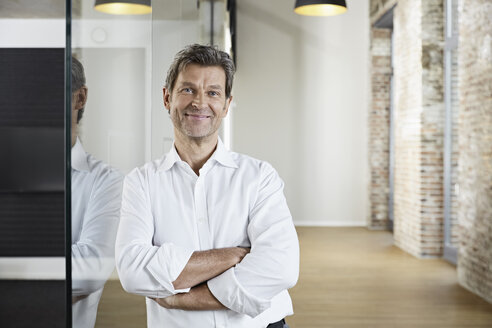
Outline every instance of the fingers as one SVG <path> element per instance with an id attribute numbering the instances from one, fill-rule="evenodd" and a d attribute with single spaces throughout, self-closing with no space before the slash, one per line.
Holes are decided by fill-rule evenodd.
<path id="1" fill-rule="evenodd" d="M 250 248 L 248 247 L 237 247 L 237 248 L 239 251 L 238 263 L 241 262 L 244 257 L 250 252 Z"/>

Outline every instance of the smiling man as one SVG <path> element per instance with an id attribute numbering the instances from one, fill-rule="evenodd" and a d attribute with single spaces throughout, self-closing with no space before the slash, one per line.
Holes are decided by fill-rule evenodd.
<path id="1" fill-rule="evenodd" d="M 226 150 L 217 133 L 222 120 L 227 114 L 232 98 L 231 94 L 234 72 L 234 65 L 228 54 L 209 46 L 191 45 L 178 53 L 168 72 L 164 91 L 164 104 L 174 125 L 174 144 L 165 156 L 132 171 L 125 179 L 120 223 L 116 245 L 116 260 L 121 282 L 126 291 L 146 296 L 148 327 L 263 327 L 285 327 L 284 317 L 293 314 L 292 303 L 287 289 L 295 285 L 298 277 L 299 251 L 297 236 L 283 192 L 283 183 L 274 169 L 266 162 Z"/>

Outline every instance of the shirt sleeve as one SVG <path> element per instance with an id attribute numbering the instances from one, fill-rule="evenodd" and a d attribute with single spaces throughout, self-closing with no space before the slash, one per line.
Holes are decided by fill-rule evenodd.
<path id="1" fill-rule="evenodd" d="M 95 179 L 84 216 L 80 237 L 78 241 L 72 245 L 71 249 L 72 255 L 72 292 L 73 296 L 87 295 L 96 291 L 102 288 L 112 272 L 114 268 L 114 244 L 119 217 L 121 198 L 121 191 L 123 179 L 122 175 L 118 172 L 108 168 L 100 173 Z"/>
<path id="2" fill-rule="evenodd" d="M 154 220 L 151 209 L 151 204 L 145 176 L 139 169 L 135 169 L 125 179 L 123 189 L 121 214 L 116 243 L 116 265 L 123 288 L 128 292 L 149 297 L 163 298 L 177 293 L 188 292 L 190 288 L 182 289 L 174 289 L 172 282 L 175 281 L 191 257 L 193 251 L 171 243 L 165 243 L 159 246 L 153 245 L 154 225 Z"/>
<path id="3" fill-rule="evenodd" d="M 270 307 L 270 300 L 282 291 L 293 287 L 297 282 L 299 271 L 299 247 L 297 235 L 292 220 L 283 192 L 283 183 L 275 170 L 268 163 L 262 163 L 260 182 L 255 204 L 250 212 L 250 219 L 247 231 L 251 246 L 251 251 L 237 265 L 218 276 L 208 281 L 208 286 L 213 295 L 225 306 L 234 311 L 255 317 Z"/>

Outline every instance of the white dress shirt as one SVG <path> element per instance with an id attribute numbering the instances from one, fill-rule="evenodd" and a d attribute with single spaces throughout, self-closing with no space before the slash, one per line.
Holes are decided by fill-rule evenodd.
<path id="1" fill-rule="evenodd" d="M 296 284 L 299 267 L 299 248 L 297 236 L 283 192 L 283 182 L 270 164 L 244 155 L 227 151 L 219 138 L 216 151 L 200 170 L 198 177 L 187 163 L 181 160 L 174 145 L 167 155 L 132 171 L 125 177 L 120 223 L 116 244 L 116 264 L 122 285 L 128 292 L 155 298 L 161 298 L 190 290 L 175 290 L 172 284 L 184 268 L 194 251 L 247 245 L 251 250 L 240 263 L 207 282 L 210 291 L 228 310 L 198 311 L 171 310 L 161 307 L 152 299 L 146 298 L 148 327 L 242 327 L 247 328 L 264 327 L 293 313 L 291 298 L 286 290 Z"/>
<path id="2" fill-rule="evenodd" d="M 106 281 L 114 269 L 114 246 L 120 211 L 123 175 L 114 169 L 85 152 L 79 139 L 72 148 L 72 243 L 72 296 L 87 296 L 76 303 L 72 306 L 73 328 L 93 328 L 95 323 L 98 304 Z"/>

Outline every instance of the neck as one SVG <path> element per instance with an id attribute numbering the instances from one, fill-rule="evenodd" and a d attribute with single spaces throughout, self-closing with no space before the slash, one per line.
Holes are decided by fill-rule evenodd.
<path id="1" fill-rule="evenodd" d="M 175 130 L 175 143 L 176 149 L 181 159 L 190 165 L 194 172 L 198 175 L 201 168 L 211 156 L 215 150 L 217 146 L 218 140 L 218 134 L 214 134 L 208 137 L 200 138 L 192 138 L 185 136 L 181 134 Z"/>
<path id="2" fill-rule="evenodd" d="M 78 133 L 78 128 L 77 124 L 72 124 L 71 133 L 71 146 L 73 147 L 75 145 Z"/>

